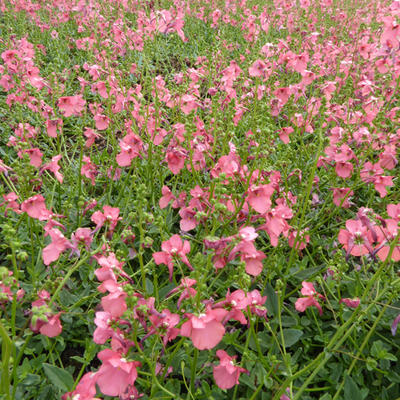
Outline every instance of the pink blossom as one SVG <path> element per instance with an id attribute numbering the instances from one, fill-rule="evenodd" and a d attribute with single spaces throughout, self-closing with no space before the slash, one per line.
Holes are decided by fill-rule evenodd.
<path id="1" fill-rule="evenodd" d="M 350 203 L 349 198 L 354 195 L 354 192 L 349 188 L 334 188 L 333 191 L 333 202 L 336 206 L 345 208 L 349 208 L 350 207 Z"/>
<path id="2" fill-rule="evenodd" d="M 95 397 L 96 393 L 96 373 L 91 372 L 87 372 L 80 380 L 74 391 L 66 393 L 62 396 L 62 400 L 101 400 Z"/>
<path id="3" fill-rule="evenodd" d="M 212 309 L 208 307 L 205 313 L 203 313 L 198 316 L 191 314 L 185 314 L 189 318 L 181 327 L 181 335 L 192 339 L 193 345 L 200 350 L 210 349 L 216 346 L 222 339 L 225 332 L 225 328 L 221 322 L 227 314 L 227 310 L 220 308 Z"/>
<path id="4" fill-rule="evenodd" d="M 108 128 L 110 121 L 110 119 L 106 116 L 102 114 L 96 114 L 94 117 L 94 119 L 96 127 L 99 131 L 104 130 L 105 130 Z"/>
<path id="5" fill-rule="evenodd" d="M 83 163 L 81 169 L 81 174 L 90 180 L 92 185 L 94 186 L 96 177 L 98 175 L 97 166 L 91 162 L 91 158 L 87 156 L 83 156 Z"/>
<path id="6" fill-rule="evenodd" d="M 42 253 L 43 261 L 45 265 L 50 265 L 54 261 L 58 259 L 61 253 L 68 249 L 73 247 L 72 245 L 64 236 L 58 229 L 51 229 L 47 232 L 50 236 L 52 241 L 49 245 L 44 248 Z"/>
<path id="7" fill-rule="evenodd" d="M 110 313 L 113 318 L 120 318 L 127 309 L 127 305 L 125 301 L 127 293 L 123 291 L 122 287 L 116 283 L 113 279 L 109 279 L 104 281 L 99 287 L 98 285 L 98 290 L 103 293 L 107 291 L 110 293 L 102 297 L 101 302 L 103 308 L 106 312 Z"/>
<path id="8" fill-rule="evenodd" d="M 74 95 L 76 96 L 71 96 L 63 97 L 59 98 L 58 102 L 58 106 L 63 112 L 65 117 L 68 117 L 73 115 L 78 117 L 83 110 L 86 103 L 86 102 L 81 95 Z"/>
<path id="9" fill-rule="evenodd" d="M 63 176 L 59 171 L 61 168 L 58 164 L 62 157 L 61 153 L 60 155 L 54 156 L 49 163 L 46 163 L 41 169 L 41 174 L 44 170 L 48 170 L 52 172 L 60 183 L 63 183 Z"/>
<path id="10" fill-rule="evenodd" d="M 171 172 L 175 175 L 179 173 L 184 167 L 186 157 L 186 153 L 184 149 L 179 147 L 175 147 L 175 148 L 167 150 L 165 159 Z"/>
<path id="11" fill-rule="evenodd" d="M 361 256 L 369 253 L 373 253 L 372 245 L 373 241 L 372 233 L 363 224 L 360 220 L 350 220 L 346 221 L 346 230 L 341 229 L 338 236 L 338 241 L 342 244 L 348 255 L 350 254 L 354 256 Z"/>
<path id="12" fill-rule="evenodd" d="M 234 362 L 237 356 L 231 357 L 223 350 L 217 350 L 216 353 L 220 360 L 220 364 L 213 367 L 213 375 L 216 383 L 219 388 L 224 389 L 229 389 L 238 384 L 239 380 L 240 373 L 245 372 L 249 372 L 244 368 L 237 366 Z"/>
<path id="13" fill-rule="evenodd" d="M 49 219 L 53 215 L 51 211 L 46 208 L 45 200 L 42 195 L 36 195 L 31 197 L 24 201 L 21 205 L 21 211 L 25 212 L 31 217 L 43 221 Z"/>
<path id="14" fill-rule="evenodd" d="M 355 299 L 347 298 L 343 298 L 338 302 L 346 304 L 349 307 L 353 308 L 357 308 L 359 306 L 360 300 L 359 298 L 353 298 Z"/>
<path id="15" fill-rule="evenodd" d="M 138 157 L 143 147 L 143 143 L 140 137 L 132 133 L 129 133 L 121 140 L 119 144 L 121 151 L 116 157 L 117 164 L 121 167 L 129 166 L 134 158 Z"/>
<path id="16" fill-rule="evenodd" d="M 195 228 L 199 223 L 199 222 L 196 218 L 196 211 L 191 207 L 183 207 L 179 212 L 180 217 L 181 215 L 180 228 L 181 230 L 187 232 Z"/>
<path id="17" fill-rule="evenodd" d="M 84 135 L 87 139 L 85 143 L 85 145 L 88 149 L 89 148 L 94 144 L 95 140 L 101 137 L 102 136 L 93 130 L 94 129 L 89 128 L 85 128 Z"/>
<path id="18" fill-rule="evenodd" d="M 98 353 L 98 358 L 102 361 L 102 365 L 96 374 L 95 380 L 100 390 L 104 395 L 111 396 L 118 396 L 122 397 L 128 389 L 128 386 L 133 386 L 137 377 L 137 369 L 142 363 L 135 361 L 128 361 L 118 353 L 109 349 L 105 349 Z"/>
<path id="19" fill-rule="evenodd" d="M 173 260 L 176 259 L 180 260 L 192 270 L 193 269 L 189 262 L 186 255 L 190 252 L 190 244 L 187 240 L 183 241 L 182 240 L 179 235 L 175 234 L 168 240 L 163 242 L 161 247 L 163 251 L 159 252 L 153 253 L 153 257 L 157 265 L 164 264 L 168 266 L 169 272 L 169 278 L 172 282 L 173 270 Z"/>
<path id="20" fill-rule="evenodd" d="M 301 294 L 308 297 L 298 298 L 295 304 L 296 311 L 303 312 L 309 307 L 314 306 L 318 309 L 320 315 L 322 315 L 322 308 L 317 300 L 317 298 L 325 299 L 321 294 L 317 293 L 312 283 L 303 281 L 302 286 Z"/>
<path id="21" fill-rule="evenodd" d="M 62 326 L 60 321 L 60 317 L 61 313 L 59 313 L 48 318 L 48 322 L 43 324 L 40 328 L 39 330 L 41 334 L 50 337 L 55 337 L 59 335 L 62 331 Z"/>
<path id="22" fill-rule="evenodd" d="M 248 194 L 247 201 L 258 213 L 263 214 L 269 210 L 272 203 L 271 198 L 274 192 L 274 187 L 271 185 L 266 185 L 256 186 L 252 185 L 249 190 Z"/>

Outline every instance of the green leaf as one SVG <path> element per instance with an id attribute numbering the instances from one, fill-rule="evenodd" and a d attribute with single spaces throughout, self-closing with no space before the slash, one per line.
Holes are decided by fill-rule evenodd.
<path id="1" fill-rule="evenodd" d="M 363 397 L 358 387 L 354 381 L 350 376 L 346 376 L 345 378 L 344 393 L 344 400 L 363 400 Z"/>
<path id="2" fill-rule="evenodd" d="M 264 297 L 265 295 L 267 296 L 266 305 L 268 312 L 268 314 L 272 314 L 270 315 L 275 316 L 278 314 L 278 297 L 275 291 L 272 286 L 268 282 L 263 293 Z"/>
<path id="3" fill-rule="evenodd" d="M 295 344 L 300 338 L 303 334 L 304 333 L 300 330 L 296 329 L 284 329 L 283 332 L 284 339 L 285 343 L 285 347 L 289 347 Z"/>
<path id="4" fill-rule="evenodd" d="M 74 380 L 70 373 L 67 371 L 58 367 L 45 363 L 43 365 L 44 371 L 50 382 L 61 390 L 65 392 L 72 390 L 73 384 L 74 384 Z"/>

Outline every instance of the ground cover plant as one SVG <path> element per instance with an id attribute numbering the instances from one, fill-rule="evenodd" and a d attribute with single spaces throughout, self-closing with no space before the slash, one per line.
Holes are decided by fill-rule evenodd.
<path id="1" fill-rule="evenodd" d="M 400 309 L 400 198 L 398 155 L 400 144 L 400 1 L 356 0 L 230 0 L 222 1 L 112 0 L 0 0 L 0 230 L 0 312 L 1 368 L 0 399 L 51 399 L 78 400 L 105 399 L 336 399 L 395 399 L 400 397 L 399 335 Z"/>

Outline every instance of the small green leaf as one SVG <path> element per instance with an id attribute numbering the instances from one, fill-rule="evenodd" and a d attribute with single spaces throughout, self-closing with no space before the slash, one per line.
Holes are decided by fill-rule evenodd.
<path id="1" fill-rule="evenodd" d="M 43 365 L 44 371 L 50 382 L 61 390 L 65 392 L 69 391 L 73 388 L 74 380 L 70 373 L 67 371 L 58 367 L 45 363 Z"/>
<path id="2" fill-rule="evenodd" d="M 346 376 L 345 378 L 344 393 L 344 400 L 363 400 L 363 397 L 358 387 L 354 381 L 350 376 Z"/>
<path id="3" fill-rule="evenodd" d="M 268 283 L 267 284 L 263 293 L 264 297 L 265 295 L 267 296 L 266 305 L 268 312 L 268 314 L 272 314 L 270 315 L 275 316 L 278 314 L 278 297 L 275 291 L 272 286 Z"/>
<path id="4" fill-rule="evenodd" d="M 284 329 L 283 332 L 284 339 L 285 343 L 285 347 L 289 347 L 295 344 L 300 338 L 303 334 L 304 333 L 300 330 L 296 329 Z"/>

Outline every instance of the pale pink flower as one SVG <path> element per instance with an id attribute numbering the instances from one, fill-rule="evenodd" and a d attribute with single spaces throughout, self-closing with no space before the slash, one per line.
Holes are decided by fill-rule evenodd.
<path id="1" fill-rule="evenodd" d="M 109 349 L 105 349 L 98 353 L 98 358 L 102 361 L 102 365 L 96 374 L 95 380 L 100 390 L 104 395 L 111 396 L 116 396 L 123 397 L 129 386 L 133 386 L 137 377 L 137 369 L 142 363 L 135 361 L 128 361 L 119 353 Z"/>
<path id="2" fill-rule="evenodd" d="M 76 96 L 71 96 L 63 97 L 59 98 L 58 102 L 58 106 L 62 112 L 63 112 L 65 117 L 68 117 L 73 115 L 78 117 L 83 110 L 86 103 L 86 102 L 81 95 L 74 95 Z"/>
<path id="3" fill-rule="evenodd" d="M 240 373 L 244 372 L 248 372 L 247 370 L 234 364 L 236 357 L 237 356 L 231 357 L 223 350 L 217 350 L 216 354 L 220 360 L 220 364 L 213 367 L 213 375 L 216 383 L 219 388 L 224 389 L 229 389 L 238 384 L 239 380 Z"/>

